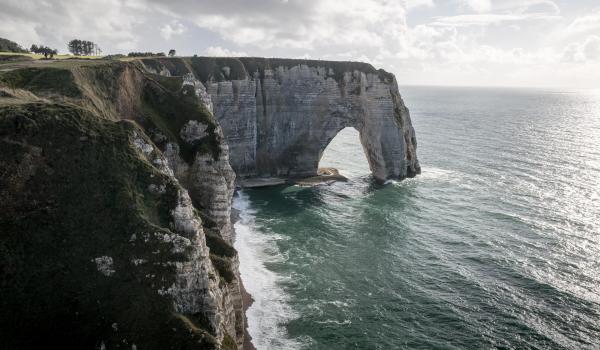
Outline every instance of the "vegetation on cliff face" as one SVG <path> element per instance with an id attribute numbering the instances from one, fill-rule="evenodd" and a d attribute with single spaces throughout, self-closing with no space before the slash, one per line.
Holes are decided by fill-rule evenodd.
<path id="1" fill-rule="evenodd" d="M 191 86 L 182 87 L 182 76 L 168 77 L 142 72 L 136 63 L 112 61 L 91 61 L 89 62 L 57 62 L 50 67 L 42 66 L 29 66 L 0 73 L 0 84 L 9 88 L 30 91 L 40 97 L 77 99 L 74 103 L 93 109 L 105 118 L 113 119 L 126 118 L 135 119 L 145 127 L 158 130 L 178 142 L 182 158 L 189 162 L 193 161 L 193 156 L 196 152 L 212 154 L 215 159 L 219 156 L 219 145 L 221 141 L 215 131 L 217 124 L 214 118 L 196 96 Z M 207 125 L 207 135 L 204 139 L 196 141 L 191 145 L 183 141 L 179 133 L 184 124 L 190 120 L 195 120 Z M 129 93 L 127 85 L 141 85 L 132 87 L 139 90 L 139 96 L 131 96 L 125 102 L 122 97 L 124 93 Z M 179 60 L 171 60 L 173 67 L 185 64 Z M 124 110 L 130 115 L 121 117 L 119 109 Z M 185 67 L 180 67 L 183 75 Z"/>
<path id="2" fill-rule="evenodd" d="M 142 96 L 142 110 L 148 119 L 143 119 L 142 124 L 150 123 L 162 132 L 178 142 L 181 156 L 186 162 L 191 163 L 195 154 L 198 152 L 203 154 L 210 153 L 214 159 L 218 159 L 220 150 L 219 144 L 221 141 L 215 131 L 217 123 L 205 106 L 199 103 L 192 86 L 185 86 L 178 91 L 172 91 L 174 82 L 182 81 L 180 77 L 161 77 L 155 81 L 159 84 L 147 84 Z M 198 121 L 207 126 L 207 136 L 190 144 L 181 139 L 180 131 L 189 120 Z"/>
<path id="3" fill-rule="evenodd" d="M 194 57 L 189 58 L 191 66 L 195 73 L 202 82 L 211 81 L 237 80 L 252 77 L 257 73 L 259 78 L 264 78 L 266 69 L 274 70 L 280 67 L 287 68 L 303 65 L 314 68 L 323 68 L 327 70 L 326 74 L 337 81 L 342 81 L 345 73 L 356 71 L 367 73 L 377 74 L 382 81 L 393 81 L 393 75 L 381 69 L 377 70 L 371 64 L 360 62 L 341 61 L 337 62 L 316 60 L 246 57 L 233 58 L 229 57 Z"/>
<path id="4" fill-rule="evenodd" d="M 0 72 L 0 307 L 0 341 L 4 349 L 55 348 L 98 348 L 103 344 L 108 348 L 167 349 L 210 349 L 220 347 L 214 331 L 204 313 L 179 314 L 171 296 L 157 291 L 169 289 L 176 279 L 176 263 L 188 259 L 187 251 L 173 252 L 172 243 L 159 239 L 160 234 L 173 234 L 173 211 L 178 203 L 180 184 L 142 156 L 133 135 L 141 135 L 149 143 L 153 142 L 145 134 L 161 133 L 166 138 L 155 142 L 175 142 L 179 144 L 182 158 L 191 162 L 196 152 L 205 153 L 218 157 L 220 139 L 215 132 L 217 124 L 195 95 L 192 87 L 181 87 L 182 77 L 167 78 L 143 72 L 135 62 L 99 61 L 93 62 L 54 62 L 47 68 L 36 63 Z M 203 218 L 212 263 L 223 284 L 234 278 L 229 261 L 237 253 L 211 224 L 211 219 L 198 212 Z M 181 140 L 180 129 L 191 119 L 207 125 L 206 136 L 190 145 Z M 235 342 L 226 332 L 220 348 L 236 349 Z"/>
<path id="5" fill-rule="evenodd" d="M 180 187 L 141 158 L 131 139 L 132 131 L 143 132 L 131 123 L 105 121 L 80 108 L 57 104 L 39 104 L 8 105 L 0 108 L 0 167 L 5 173 L 0 179 L 2 196 L 0 255 L 2 269 L 0 279 L 1 327 L 3 347 L 8 349 L 48 347 L 67 348 L 95 348 L 102 342 L 110 349 L 122 344 L 130 347 L 162 349 L 192 348 L 200 343 L 208 348 L 216 343 L 207 330 L 200 328 L 196 319 L 194 330 L 186 326 L 176 314 L 168 297 L 159 295 L 158 289 L 170 286 L 174 281 L 174 262 L 182 260 L 183 255 L 171 252 L 170 244 L 156 238 L 155 232 L 170 234 L 170 212 L 177 204 L 176 194 Z M 109 274 L 100 272 L 95 259 L 105 256 L 110 258 Z M 151 185 L 166 187 L 164 193 L 151 192 Z M 198 318 L 193 315 L 185 315 L 191 319 Z"/>
<path id="6" fill-rule="evenodd" d="M 238 80 L 247 78 L 249 75 L 242 62 L 238 58 L 220 57 L 193 57 L 189 59 L 192 68 L 197 77 L 204 82 L 212 80 L 213 81 Z"/>
<path id="7" fill-rule="evenodd" d="M 145 58 L 140 60 L 146 67 L 159 73 L 163 67 L 167 69 L 172 76 L 182 76 L 190 72 L 190 69 L 188 65 L 185 60 L 180 59 L 166 58 L 156 57 L 154 58 Z"/>
<path id="8" fill-rule="evenodd" d="M 81 93 L 75 84 L 73 77 L 70 70 L 62 68 L 44 68 L 32 67 L 9 71 L 0 76 L 0 81 L 12 89 L 18 88 L 31 91 L 35 93 L 62 95 L 69 97 L 81 97 Z"/>

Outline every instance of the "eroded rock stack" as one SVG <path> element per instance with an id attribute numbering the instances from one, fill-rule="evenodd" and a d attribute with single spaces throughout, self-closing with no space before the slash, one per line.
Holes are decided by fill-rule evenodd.
<path id="1" fill-rule="evenodd" d="M 224 75 L 224 79 L 215 79 L 207 81 L 208 91 L 212 99 L 216 116 L 224 130 L 229 145 L 232 151 L 231 163 L 239 177 L 275 177 L 298 178 L 316 175 L 319 161 L 326 147 L 339 131 L 346 127 L 355 127 L 360 133 L 360 139 L 374 177 L 380 181 L 411 177 L 421 172 L 416 153 L 416 139 L 409 113 L 402 100 L 394 76 L 383 71 L 377 71 L 369 64 L 355 63 L 268 59 L 238 58 L 248 75 L 244 76 Z M 217 61 L 223 72 L 233 62 Z"/>

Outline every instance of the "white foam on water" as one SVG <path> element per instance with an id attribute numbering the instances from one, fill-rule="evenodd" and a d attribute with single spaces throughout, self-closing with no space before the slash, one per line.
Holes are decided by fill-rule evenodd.
<path id="1" fill-rule="evenodd" d="M 256 229 L 254 212 L 250 207 L 248 196 L 241 191 L 234 200 L 233 207 L 240 211 L 240 219 L 234 224 L 236 237 L 234 245 L 239 254 L 241 279 L 247 291 L 255 301 L 249 308 L 246 313 L 248 321 L 248 331 L 257 350 L 270 349 L 288 349 L 292 350 L 301 348 L 300 342 L 290 338 L 285 327 L 288 322 L 298 317 L 288 303 L 288 296 L 281 287 L 281 282 L 285 281 L 285 276 L 281 276 L 266 268 L 265 263 L 278 261 L 282 259 L 276 244 L 277 236 L 268 234 Z"/>

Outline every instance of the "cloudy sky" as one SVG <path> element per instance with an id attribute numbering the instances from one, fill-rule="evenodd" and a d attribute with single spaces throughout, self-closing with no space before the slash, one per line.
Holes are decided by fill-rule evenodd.
<path id="1" fill-rule="evenodd" d="M 167 51 L 172 47 L 181 55 L 215 55 L 285 57 L 365 61 L 395 73 L 400 84 L 467 85 L 484 86 L 531 86 L 577 88 L 600 88 L 600 1 L 596 0 L 217 0 L 213 1 L 201 0 L 0 0 L 0 36 L 14 40 L 28 48 L 32 43 L 45 44 L 66 52 L 66 44 L 70 39 L 77 38 L 98 42 L 105 53 L 126 53 L 130 51 Z"/>

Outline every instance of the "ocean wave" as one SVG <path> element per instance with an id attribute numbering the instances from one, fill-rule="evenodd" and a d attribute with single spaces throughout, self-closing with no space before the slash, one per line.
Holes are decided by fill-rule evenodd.
<path id="1" fill-rule="evenodd" d="M 277 237 L 266 234 L 256 229 L 254 222 L 254 212 L 250 207 L 248 197 L 242 192 L 237 196 L 234 200 L 234 208 L 240 211 L 240 217 L 234 226 L 236 235 L 235 246 L 238 252 L 240 261 L 240 272 L 243 284 L 254 300 L 253 304 L 249 307 L 246 313 L 248 321 L 248 331 L 257 350 L 268 349 L 288 349 L 292 350 L 301 348 L 301 343 L 288 336 L 285 324 L 299 316 L 289 307 L 288 296 L 280 286 L 287 278 L 267 269 L 264 264 L 276 260 L 278 249 L 276 243 Z"/>
<path id="2" fill-rule="evenodd" d="M 315 321 L 315 323 L 320 324 L 329 324 L 344 325 L 348 325 L 352 324 L 351 320 L 348 319 L 341 321 L 330 319 L 326 319 L 328 320 L 320 321 Z"/>

